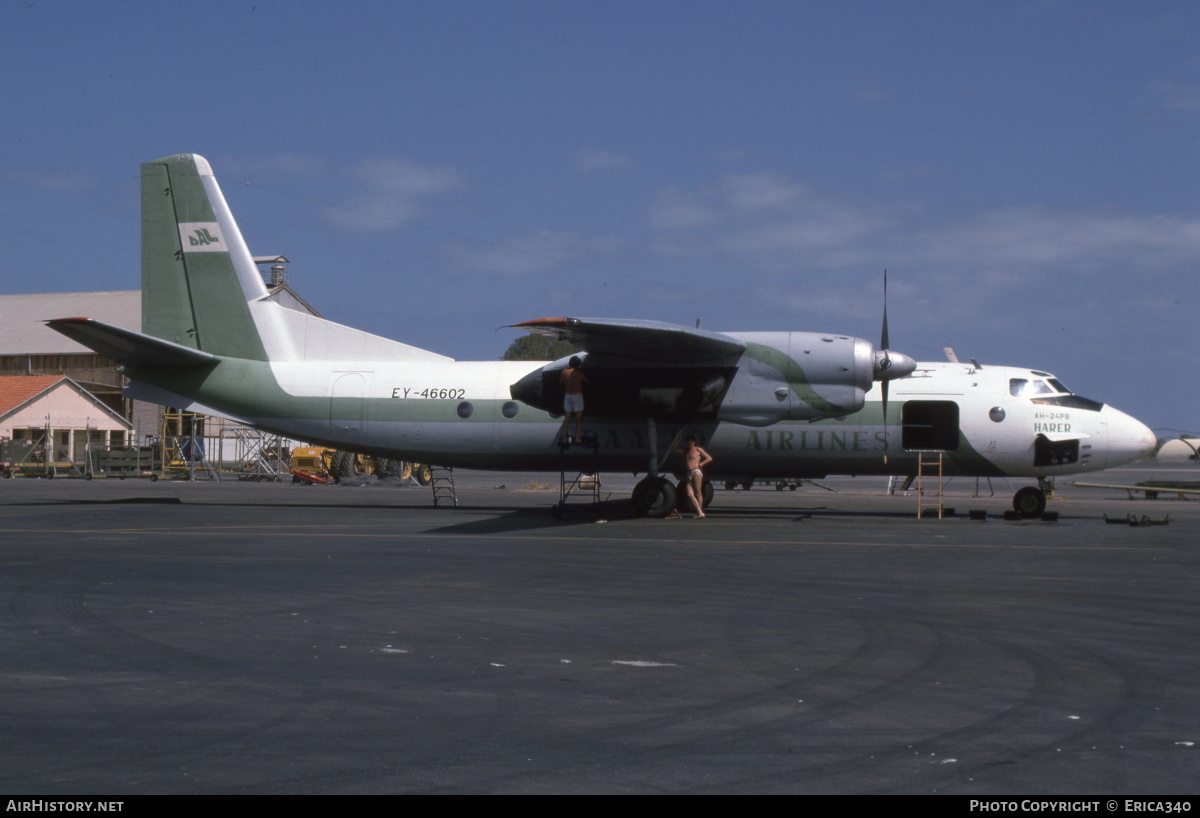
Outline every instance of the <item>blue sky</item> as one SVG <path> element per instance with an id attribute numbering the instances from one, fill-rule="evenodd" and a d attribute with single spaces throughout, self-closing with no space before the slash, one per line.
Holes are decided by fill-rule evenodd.
<path id="1" fill-rule="evenodd" d="M 917 358 L 941 360 L 945 345 L 981 362 L 1046 368 L 1080 394 L 1111 403 L 1155 427 L 1200 432 L 1195 400 L 1196 299 L 1200 253 L 1200 5 L 1181 2 L 521 2 L 111 2 L 0 1 L 5 129 L 0 137 L 0 206 L 6 226 L 0 290 L 9 293 L 137 288 L 139 284 L 138 167 L 146 160 L 184 151 L 209 158 L 253 253 L 285 253 L 293 287 L 327 317 L 463 359 L 497 358 L 516 334 L 500 325 L 548 315 L 652 318 L 719 330 L 830 330 L 878 339 L 883 268 L 888 268 L 891 345 Z"/>

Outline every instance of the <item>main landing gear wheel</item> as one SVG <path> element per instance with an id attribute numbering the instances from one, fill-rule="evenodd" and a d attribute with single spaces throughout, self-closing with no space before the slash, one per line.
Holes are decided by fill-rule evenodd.
<path id="1" fill-rule="evenodd" d="M 639 516 L 664 517 L 676 506 L 676 491 L 670 481 L 662 477 L 648 477 L 637 483 L 634 488 L 632 496 L 632 502 L 634 513 Z"/>
<path id="2" fill-rule="evenodd" d="M 676 488 L 677 502 L 677 510 L 684 513 L 694 512 L 688 494 L 687 488 L 690 482 L 687 478 L 679 482 Z M 714 488 L 711 482 L 706 477 L 702 484 L 702 506 L 706 512 L 711 506 L 714 495 Z"/>
<path id="3" fill-rule="evenodd" d="M 1036 518 L 1042 515 L 1046 507 L 1046 493 L 1039 488 L 1027 485 L 1016 492 L 1013 499 L 1013 508 L 1022 518 Z"/>

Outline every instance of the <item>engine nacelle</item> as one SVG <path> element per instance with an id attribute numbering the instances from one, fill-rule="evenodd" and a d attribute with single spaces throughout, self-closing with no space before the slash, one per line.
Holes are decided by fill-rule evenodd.
<path id="1" fill-rule="evenodd" d="M 871 387 L 875 365 L 875 348 L 867 340 L 838 335 L 792 332 L 768 332 L 764 333 L 729 333 L 747 345 L 739 365 L 737 376 L 724 396 L 718 414 L 718 419 L 745 425 L 765 426 L 784 420 L 810 420 L 848 415 L 861 409 Z"/>

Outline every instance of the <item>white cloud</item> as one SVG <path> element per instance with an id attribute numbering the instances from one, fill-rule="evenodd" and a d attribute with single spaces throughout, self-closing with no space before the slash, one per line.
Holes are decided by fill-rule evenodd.
<path id="1" fill-rule="evenodd" d="M 326 217 L 331 223 L 349 229 L 365 231 L 380 231 L 393 229 L 400 223 L 412 220 L 424 211 L 427 197 L 465 188 L 466 180 L 458 171 L 450 167 L 421 165 L 400 157 L 365 159 L 349 170 L 350 177 L 364 189 L 360 194 L 353 196 L 340 206 L 326 209 Z"/>
<path id="2" fill-rule="evenodd" d="M 495 274 L 516 277 L 547 274 L 567 267 L 598 266 L 603 258 L 610 257 L 620 243 L 612 237 L 580 235 L 576 233 L 543 231 L 531 235 L 510 237 L 497 242 L 483 242 L 456 245 L 450 250 L 453 266 L 469 273 Z M 572 276 L 576 276 L 578 271 L 572 271 Z"/>
<path id="3" fill-rule="evenodd" d="M 881 204 L 864 204 L 812 188 L 780 174 L 724 176 L 696 189 L 666 188 L 659 193 L 647 215 L 649 230 L 646 251 L 658 259 L 644 265 L 665 284 L 674 276 L 685 276 L 694 292 L 794 315 L 808 326 L 835 326 L 871 337 L 883 294 L 874 279 L 886 268 L 891 272 L 890 297 L 896 316 L 909 316 L 911 333 L 919 326 L 960 335 L 1005 337 L 1035 327 L 1060 339 L 1080 334 L 1093 316 L 1111 316 L 1113 304 L 1123 305 L 1111 325 L 1136 323 L 1152 312 L 1144 306 L 1193 270 L 1200 255 L 1200 217 L 1187 214 L 1134 214 L 1058 209 L 1034 204 L 955 215 L 906 200 Z"/>
<path id="4" fill-rule="evenodd" d="M 729 205 L 737 209 L 757 209 L 782 207 L 796 201 L 807 192 L 803 185 L 789 181 L 781 174 L 769 172 L 751 174 L 730 174 L 720 179 L 720 186 Z"/>
<path id="5" fill-rule="evenodd" d="M 310 178 L 320 176 L 325 170 L 328 163 L 323 157 L 286 153 L 262 157 L 240 158 L 222 158 L 219 163 L 219 170 L 223 175 L 234 177 L 252 175 Z"/>
<path id="6" fill-rule="evenodd" d="M 1194 112 L 1200 110 L 1200 84 L 1175 81 L 1163 79 L 1151 82 L 1147 89 L 1150 95 L 1164 107 L 1169 109 Z"/>
<path id="7" fill-rule="evenodd" d="M 657 230 L 667 230 L 684 229 L 710 225 L 718 222 L 720 218 L 716 209 L 704 201 L 704 194 L 680 192 L 677 188 L 672 187 L 661 191 L 657 195 L 648 215 L 650 226 Z"/>
<path id="8" fill-rule="evenodd" d="M 634 163 L 633 158 L 626 154 L 615 153 L 605 150 L 596 150 L 586 149 L 578 152 L 575 157 L 576 168 L 583 172 L 630 168 Z"/>
<path id="9" fill-rule="evenodd" d="M 925 230 L 915 236 L 908 247 L 913 259 L 924 263 L 985 264 L 992 266 L 1076 268 L 1110 263 L 1116 257 L 1125 257 L 1132 266 L 1177 262 L 1200 255 L 1200 220 L 1164 215 L 1142 216 L 1119 216 L 1073 212 L 1056 212 L 1043 207 L 1016 207 L 982 214 L 961 225 L 947 225 Z"/>
<path id="10" fill-rule="evenodd" d="M 667 257 L 719 255 L 725 263 L 749 270 L 775 271 L 801 268 L 806 265 L 842 266 L 848 258 L 857 258 L 864 243 L 886 234 L 895 219 L 890 215 L 840 201 L 836 197 L 820 194 L 803 184 L 777 173 L 727 174 L 711 185 L 688 193 L 672 187 L 659 192 L 647 218 L 654 232 L 654 252 Z"/>
<path id="11" fill-rule="evenodd" d="M 727 175 L 711 185 L 687 192 L 673 187 L 660 191 L 648 213 L 654 252 L 665 257 L 718 257 L 723 265 L 745 271 L 880 269 L 884 267 L 954 271 L 988 269 L 1024 275 L 1030 270 L 1053 271 L 1056 275 L 1123 264 L 1129 270 L 1179 264 L 1200 256 L 1200 218 L 1166 214 L 1142 216 L 1059 210 L 1038 206 L 1009 207 L 941 221 L 925 209 L 910 202 L 868 206 L 849 202 L 774 173 Z"/>
<path id="12" fill-rule="evenodd" d="M 401 157 L 389 157 L 364 160 L 351 169 L 351 175 L 371 188 L 409 195 L 435 193 L 458 189 L 466 184 L 461 174 L 453 168 L 441 166 L 423 166 Z"/>

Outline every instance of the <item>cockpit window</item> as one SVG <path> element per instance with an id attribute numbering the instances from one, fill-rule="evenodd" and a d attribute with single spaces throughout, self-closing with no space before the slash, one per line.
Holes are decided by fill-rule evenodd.
<path id="1" fill-rule="evenodd" d="M 1040 380 L 1033 380 L 1018 378 L 1012 378 L 1010 381 L 1010 395 L 1017 397 L 1032 397 L 1042 395 L 1052 394 L 1057 390 L 1051 387 L 1046 381 Z"/>
<path id="2" fill-rule="evenodd" d="M 1104 404 L 1072 394 L 1032 399 L 1032 403 L 1078 409 L 1096 412 L 1100 412 L 1103 408 Z"/>
<path id="3" fill-rule="evenodd" d="M 1053 387 L 1056 392 L 1065 393 L 1071 393 L 1057 378 L 1049 378 L 1048 382 L 1052 388 Z"/>

